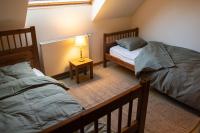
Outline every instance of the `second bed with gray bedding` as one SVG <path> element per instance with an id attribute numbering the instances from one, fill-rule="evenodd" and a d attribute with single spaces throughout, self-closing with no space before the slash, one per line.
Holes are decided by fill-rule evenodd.
<path id="1" fill-rule="evenodd" d="M 170 46 L 162 43 L 156 42 L 149 42 L 149 44 L 143 48 L 141 52 L 135 60 L 135 70 L 136 76 L 142 79 L 147 78 L 151 80 L 151 88 L 154 88 L 161 92 L 166 94 L 185 104 L 190 106 L 200 111 L 200 53 L 187 49 L 174 46 Z"/>

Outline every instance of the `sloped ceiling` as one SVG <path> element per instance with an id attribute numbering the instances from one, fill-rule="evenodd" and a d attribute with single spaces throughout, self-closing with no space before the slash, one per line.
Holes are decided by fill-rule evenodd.
<path id="1" fill-rule="evenodd" d="M 132 16 L 137 8 L 141 5 L 144 0 L 105 0 L 104 5 L 103 3 L 101 7 L 98 11 L 93 18 L 94 21 L 98 20 L 107 19 L 116 18 Z M 94 3 L 95 5 L 95 1 L 99 1 L 97 0 L 95 0 Z M 93 6 L 95 6 L 94 4 Z"/>
<path id="2" fill-rule="evenodd" d="M 144 0 L 94 0 L 93 2 L 92 9 L 93 7 L 92 16 L 92 20 L 94 21 L 98 20 L 107 19 L 117 18 L 131 16 L 133 15 L 135 11 L 140 5 Z M 6 30 L 10 29 L 23 28 L 25 24 L 27 9 L 28 0 L 1 0 L 0 9 L 0 30 Z"/>
<path id="3" fill-rule="evenodd" d="M 28 1 L 26 0 L 0 0 L 0 30 L 7 30 L 19 28 L 24 28 L 25 24 L 26 15 L 27 11 L 27 7 Z"/>

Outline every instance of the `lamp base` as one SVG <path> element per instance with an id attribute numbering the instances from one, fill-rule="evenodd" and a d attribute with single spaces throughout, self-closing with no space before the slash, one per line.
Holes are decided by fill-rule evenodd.
<path id="1" fill-rule="evenodd" d="M 84 62 L 86 60 L 84 58 L 80 58 L 79 61 L 80 62 Z"/>

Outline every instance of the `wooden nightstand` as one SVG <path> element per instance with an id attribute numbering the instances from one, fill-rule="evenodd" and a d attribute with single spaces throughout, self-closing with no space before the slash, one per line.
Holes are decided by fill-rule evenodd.
<path id="1" fill-rule="evenodd" d="M 94 78 L 93 77 L 93 60 L 92 60 L 88 58 L 84 58 L 84 61 L 82 62 L 79 61 L 79 59 L 77 59 L 69 61 L 70 74 L 70 78 L 73 79 L 73 69 L 75 70 L 76 80 L 78 84 L 79 82 L 79 73 L 80 69 L 84 69 L 85 68 L 87 69 L 89 66 L 90 74 L 90 79 Z"/>

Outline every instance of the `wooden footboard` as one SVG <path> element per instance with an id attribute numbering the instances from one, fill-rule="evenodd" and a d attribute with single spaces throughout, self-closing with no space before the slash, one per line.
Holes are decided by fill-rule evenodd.
<path id="1" fill-rule="evenodd" d="M 122 31 L 110 33 L 105 33 L 104 35 L 104 39 L 103 43 L 104 41 L 103 48 L 104 62 L 103 64 L 105 68 L 107 65 L 107 61 L 112 61 L 122 66 L 134 71 L 134 65 L 129 64 L 123 61 L 118 58 L 114 57 L 113 56 L 109 54 L 110 48 L 116 45 L 116 40 L 129 37 L 137 37 L 139 33 L 139 29 L 138 28 L 134 28 L 136 29 L 133 29 Z"/>
<path id="2" fill-rule="evenodd" d="M 112 126 L 111 119 L 111 113 L 116 110 L 118 110 L 118 127 L 117 132 L 120 133 L 143 133 L 144 131 L 145 122 L 147 107 L 149 91 L 149 82 L 142 82 L 142 83 L 133 87 L 129 89 L 125 92 L 114 97 L 106 101 L 105 102 L 85 111 L 69 119 L 63 121 L 45 130 L 44 129 L 44 133 L 50 133 L 48 132 L 55 133 L 61 133 L 63 132 L 72 133 L 76 131 L 81 131 L 79 132 L 84 133 L 84 127 L 90 123 L 94 123 L 94 125 L 95 133 L 98 133 L 98 120 L 104 116 L 107 116 L 107 133 L 111 133 L 111 124 Z M 122 128 L 122 115 L 123 107 L 126 103 L 127 104 L 129 105 L 128 110 L 128 117 L 127 126 Z M 138 100 L 137 111 L 136 119 L 132 121 L 132 110 L 134 105 L 133 104 L 133 100 L 137 100 L 136 99 Z"/>

